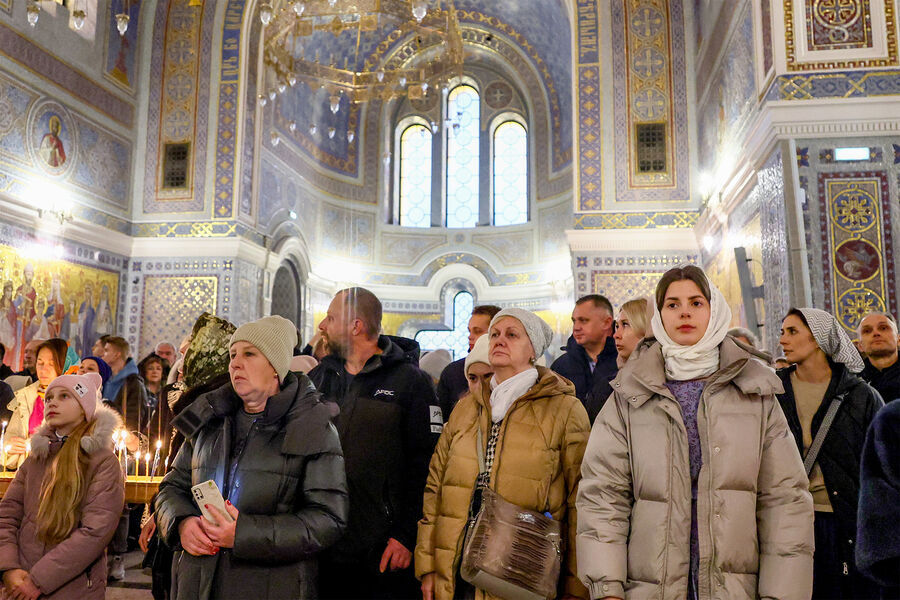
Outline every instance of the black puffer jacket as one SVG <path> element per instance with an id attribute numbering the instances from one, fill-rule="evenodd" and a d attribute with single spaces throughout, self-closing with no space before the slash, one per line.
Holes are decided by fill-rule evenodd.
<path id="1" fill-rule="evenodd" d="M 342 359 L 329 355 L 309 374 L 325 400 L 336 403 L 340 408 L 336 423 L 344 452 L 351 503 L 349 525 L 346 535 L 328 554 L 335 562 L 353 562 L 381 554 L 389 538 L 394 538 L 411 551 L 415 547 L 417 523 L 422 513 L 423 494 L 430 460 L 444 421 L 429 376 L 412 363 L 412 350 L 400 346 L 402 340 L 381 335 L 377 341 L 382 353 L 371 357 L 361 372 L 353 376 L 349 384 Z"/>
<path id="2" fill-rule="evenodd" d="M 841 548 L 839 552 L 848 565 L 854 564 L 855 542 L 857 531 L 857 512 L 860 489 L 860 463 L 867 430 L 876 413 L 883 405 L 880 395 L 868 384 L 838 363 L 831 363 L 832 378 L 824 398 L 811 423 L 811 434 L 814 440 L 832 399 L 843 394 L 843 401 L 819 453 L 817 461 L 821 468 L 831 504 L 840 530 Z M 777 371 L 785 390 L 778 398 L 800 453 L 804 456 L 801 426 L 796 406 L 790 375 L 797 367 L 793 366 Z"/>
<path id="3" fill-rule="evenodd" d="M 614 340 L 611 336 L 607 337 L 603 350 L 598 354 L 596 366 L 591 370 L 589 357 L 585 349 L 576 342 L 573 336 L 569 337 L 566 348 L 566 352 L 552 363 L 551 369 L 569 380 L 575 385 L 576 395 L 585 407 L 592 425 L 606 401 L 612 393 L 611 381 L 615 378 L 618 372 L 618 367 L 616 361 L 618 355 Z"/>
<path id="4" fill-rule="evenodd" d="M 229 384 L 201 396 L 172 422 L 186 438 L 175 460 L 173 469 L 165 476 L 154 504 L 159 533 L 169 546 L 179 551 L 178 523 L 185 517 L 201 515 L 191 496 L 191 486 L 213 478 L 224 495 L 239 511 L 234 548 L 221 550 L 216 556 L 197 557 L 177 551 L 173 563 L 173 600 L 232 598 L 316 598 L 316 554 L 339 539 L 347 522 L 348 501 L 341 448 L 329 408 L 318 401 L 317 395 L 307 376 L 288 374 L 279 393 L 269 399 L 264 415 L 253 424 L 230 477 L 234 413 L 242 409 L 242 403 Z"/>

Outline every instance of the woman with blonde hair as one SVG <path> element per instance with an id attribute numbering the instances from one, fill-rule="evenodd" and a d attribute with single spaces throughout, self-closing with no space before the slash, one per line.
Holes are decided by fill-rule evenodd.
<path id="1" fill-rule="evenodd" d="M 617 362 L 619 369 L 623 366 L 639 343 L 646 335 L 650 327 L 650 320 L 652 313 L 649 309 L 650 304 L 646 298 L 640 297 L 628 301 L 622 305 L 616 318 L 613 338 L 618 352 Z"/>
<path id="2" fill-rule="evenodd" d="M 47 387 L 45 421 L 31 439 L 32 451 L 16 474 L 0 504 L 0 570 L 6 595 L 17 600 L 56 599 L 104 599 L 107 577 L 105 550 L 115 531 L 124 503 L 124 482 L 122 472 L 112 448 L 113 432 L 122 425 L 117 414 L 99 401 L 100 375 L 93 373 L 82 375 L 66 375 L 57 378 Z"/>
<path id="3" fill-rule="evenodd" d="M 696 265 L 667 270 L 657 285 L 651 326 L 654 337 L 643 340 L 613 382 L 613 393 L 594 424 L 582 464 L 578 500 L 578 572 L 594 598 L 690 600 L 701 598 L 808 600 L 812 591 L 813 551 L 813 507 L 804 468 L 776 397 L 783 387 L 775 372 L 727 335 L 732 313 L 725 299 Z"/>

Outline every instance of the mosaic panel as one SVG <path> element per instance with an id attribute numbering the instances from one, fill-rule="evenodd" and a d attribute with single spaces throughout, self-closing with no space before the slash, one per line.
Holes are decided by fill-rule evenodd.
<path id="1" fill-rule="evenodd" d="M 758 182 L 753 193 L 759 196 L 760 225 L 761 229 L 761 250 L 763 270 L 764 304 L 767 317 L 763 333 L 765 347 L 773 352 L 777 349 L 780 327 L 775 324 L 785 315 L 790 307 L 789 263 L 784 193 L 784 174 L 781 153 L 775 153 L 758 173 Z"/>
<path id="2" fill-rule="evenodd" d="M 472 234 L 471 239 L 472 244 L 489 249 L 499 257 L 505 266 L 529 264 L 533 261 L 533 233 L 529 231 L 520 232 L 500 234 Z"/>
<path id="3" fill-rule="evenodd" d="M 24 348 L 30 340 L 60 337 L 70 342 L 81 357 L 90 349 L 99 336 L 116 332 L 118 302 L 119 272 L 88 266 L 74 254 L 73 248 L 48 239 L 33 239 L 15 246 L 0 244 L 0 280 L 2 287 L 0 294 L 0 341 L 7 349 L 3 362 L 17 370 L 21 370 Z"/>
<path id="4" fill-rule="evenodd" d="M 599 273 L 603 275 L 622 273 L 627 275 L 663 273 L 667 269 L 684 264 L 699 264 L 699 255 L 673 254 L 660 255 L 640 254 L 620 255 L 589 253 L 575 256 L 574 271 L 576 297 L 587 294 L 592 293 L 594 274 Z"/>
<path id="5" fill-rule="evenodd" d="M 711 281 L 723 294 L 732 312 L 731 326 L 749 326 L 744 309 L 744 299 L 741 293 L 740 283 L 734 251 L 735 246 L 744 247 L 751 262 L 749 264 L 752 281 L 757 285 L 763 283 L 761 228 L 761 220 L 758 213 L 742 227 L 729 233 L 727 243 L 723 244 L 710 261 L 705 264 L 704 269 Z M 757 315 L 759 323 L 765 323 L 765 306 L 757 303 Z"/>
<path id="6" fill-rule="evenodd" d="M 763 75 L 768 74 L 774 65 L 773 48 L 771 0 L 761 0 L 761 23 L 763 62 Z"/>
<path id="7" fill-rule="evenodd" d="M 894 284 L 894 263 L 891 237 L 884 234 L 892 229 L 887 173 L 882 171 L 846 173 L 818 173 L 819 208 L 826 219 L 827 227 L 822 230 L 822 257 L 825 268 L 825 308 L 836 315 L 841 323 L 848 331 L 853 332 L 862 316 L 874 310 L 896 312 L 896 299 L 890 286 Z"/>
<path id="8" fill-rule="evenodd" d="M 214 276 L 195 276 L 153 275 L 144 277 L 143 311 L 141 316 L 140 345 L 139 356 L 144 356 L 152 351 L 157 343 L 161 341 L 181 340 L 191 329 L 197 318 L 205 311 L 216 315 L 218 278 Z"/>
<path id="9" fill-rule="evenodd" d="M 869 48 L 873 46 L 870 0 L 805 0 L 807 47 L 811 50 L 823 50 Z"/>
<path id="10" fill-rule="evenodd" d="M 602 104 L 601 75 L 599 44 L 599 9 L 596 0 L 579 0 L 577 10 L 577 29 L 578 51 L 576 66 L 579 84 L 576 89 L 578 110 L 579 152 L 578 161 L 579 183 L 579 202 L 580 210 L 602 210 L 602 164 L 601 141 Z"/>
<path id="11" fill-rule="evenodd" d="M 806 31 L 807 44 L 810 51 L 870 48 L 872 44 L 872 29 L 870 0 L 804 0 Z M 884 1 L 884 11 L 887 42 L 887 56 L 883 57 L 802 62 L 798 61 L 794 15 L 795 10 L 804 10 L 798 7 L 800 0 L 789 0 L 790 6 L 784 12 L 787 70 L 792 71 L 813 71 L 823 69 L 875 68 L 898 65 L 898 51 L 895 21 L 895 2 L 891 0 Z"/>
<path id="12" fill-rule="evenodd" d="M 689 197 L 689 143 L 687 113 L 685 34 L 682 0 L 616 0 L 611 3 L 613 57 L 615 150 L 617 156 L 629 158 L 615 161 L 616 201 L 687 201 Z M 633 123 L 663 122 L 667 127 L 667 174 L 635 176 L 636 164 Z"/>
<path id="13" fill-rule="evenodd" d="M 447 236 L 419 236 L 408 234 L 396 234 L 382 233 L 379 237 L 381 242 L 380 259 L 381 264 L 396 266 L 412 266 L 427 252 L 447 243 Z"/>
<path id="14" fill-rule="evenodd" d="M 321 248 L 327 252 L 349 258 L 371 260 L 373 257 L 375 226 L 373 214 L 348 211 L 332 206 L 324 205 L 322 211 L 321 234 L 322 232 Z"/>
<path id="15" fill-rule="evenodd" d="M 257 77 L 250 76 L 244 79 L 245 91 L 244 129 L 242 133 L 243 145 L 241 156 L 240 211 L 245 215 L 250 215 L 252 210 L 253 194 L 253 175 L 256 138 L 257 112 L 254 108 L 257 101 Z M 257 48 L 263 27 L 259 19 L 252 19 L 251 28 L 248 48 Z M 219 208 L 227 203 L 227 195 L 224 200 L 219 198 L 219 182 L 215 181 L 216 191 L 213 214 L 217 216 L 221 216 Z M 234 42 L 232 36 L 236 33 L 232 28 L 230 15 L 226 22 L 226 33 L 229 38 L 229 45 Z M 223 115 L 226 119 L 235 115 L 231 114 L 233 107 L 220 106 L 220 110 L 224 110 L 229 114 Z M 222 164 L 227 164 L 228 160 L 224 160 Z M 241 35 L 239 30 L 236 35 Z"/>
<path id="16" fill-rule="evenodd" d="M 572 215 L 569 202 L 539 211 L 538 223 L 539 227 L 538 236 L 539 258 L 545 259 L 569 253 L 569 248 L 565 230 L 572 227 Z"/>
<path id="17" fill-rule="evenodd" d="M 776 77 L 766 93 L 766 100 L 803 100 L 829 98 L 871 97 L 900 94 L 900 69 L 876 71 L 855 71 L 793 75 L 781 75 Z"/>

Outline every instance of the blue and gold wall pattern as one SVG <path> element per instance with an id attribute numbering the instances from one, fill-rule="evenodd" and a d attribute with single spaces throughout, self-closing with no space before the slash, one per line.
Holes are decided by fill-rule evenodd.
<path id="1" fill-rule="evenodd" d="M 95 223 L 106 224 L 104 216 L 98 209 L 103 208 L 108 216 L 124 213 L 128 207 L 132 147 L 130 143 L 73 108 L 66 108 L 60 100 L 43 95 L 26 84 L 0 72 L 0 190 L 31 204 L 35 202 L 33 195 L 36 182 L 58 186 L 76 196 L 78 200 L 73 210 L 75 215 Z"/>
<path id="2" fill-rule="evenodd" d="M 107 40 L 106 55 L 106 68 L 105 73 L 108 78 L 130 91 L 134 89 L 137 75 L 136 68 L 136 63 L 141 4 L 140 0 L 133 0 L 127 5 L 129 20 L 129 26 L 124 35 L 120 35 L 117 28 L 116 15 L 125 12 L 126 6 L 125 0 L 111 0 L 106 25 Z"/>
<path id="3" fill-rule="evenodd" d="M 822 229 L 822 258 L 826 269 L 825 288 L 825 308 L 836 315 L 843 326 L 853 333 L 862 316 L 871 311 L 889 311 L 896 315 L 895 269 L 891 231 L 891 210 L 889 196 L 888 177 L 885 171 L 818 173 L 818 196 L 821 213 L 827 217 Z"/>
<path id="4" fill-rule="evenodd" d="M 158 3 L 155 16 L 150 80 L 161 83 L 149 87 L 149 106 L 147 126 L 147 156 L 144 180 L 143 213 L 169 213 L 194 212 L 203 210 L 207 183 L 204 176 L 206 163 L 209 86 L 201 84 L 209 78 L 215 3 L 202 1 L 197 7 L 175 0 L 164 0 Z M 184 143 L 189 145 L 189 181 L 186 188 L 166 188 L 162 178 L 162 161 L 165 144 Z"/>
<path id="5" fill-rule="evenodd" d="M 617 160 L 615 165 L 616 201 L 689 201 L 690 147 L 688 136 L 685 37 L 682 0 L 612 0 L 611 5 L 614 94 L 615 156 L 628 158 Z M 639 123 L 660 123 L 665 125 L 667 161 L 665 173 L 639 173 L 637 168 L 634 126 Z"/>

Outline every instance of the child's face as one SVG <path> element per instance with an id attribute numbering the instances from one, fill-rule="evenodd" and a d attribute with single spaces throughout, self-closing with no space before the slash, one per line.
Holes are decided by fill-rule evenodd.
<path id="1" fill-rule="evenodd" d="M 70 391 L 63 388 L 58 387 L 50 389 L 45 398 L 45 421 L 60 435 L 67 435 L 84 420 L 85 416 L 82 407 Z"/>

